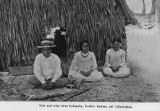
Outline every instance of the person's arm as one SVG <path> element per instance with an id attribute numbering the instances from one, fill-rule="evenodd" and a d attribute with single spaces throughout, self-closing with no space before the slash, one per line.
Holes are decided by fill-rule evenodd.
<path id="1" fill-rule="evenodd" d="M 121 64 L 120 65 L 116 67 L 116 71 L 118 71 L 121 67 L 126 66 L 125 53 L 125 51 L 122 51 L 121 58 L 120 58 L 121 60 Z"/>
<path id="2" fill-rule="evenodd" d="M 125 53 L 125 51 L 123 51 L 121 57 L 121 62 L 120 67 L 126 66 Z"/>
<path id="3" fill-rule="evenodd" d="M 110 57 L 109 50 L 106 51 L 105 61 L 104 68 L 107 67 L 111 67 L 110 62 L 109 64 Z"/>
<path id="4" fill-rule="evenodd" d="M 93 71 L 97 68 L 97 64 L 95 54 L 93 53 L 92 57 L 93 65 L 91 69 Z"/>
<path id="5" fill-rule="evenodd" d="M 58 56 L 57 57 L 55 63 L 55 69 L 54 67 L 55 72 L 54 76 L 51 81 L 54 82 L 59 78 L 60 78 L 62 74 L 61 63 L 61 62 Z"/>
<path id="6" fill-rule="evenodd" d="M 93 70 L 91 68 L 90 70 L 86 72 L 81 70 L 80 72 L 83 76 L 88 77 L 91 73 Z"/>
<path id="7" fill-rule="evenodd" d="M 94 53 L 90 53 L 92 54 L 92 62 L 93 64 L 90 70 L 86 72 L 81 71 L 80 73 L 87 77 L 96 69 L 97 69 L 97 64 L 96 59 Z"/>
<path id="8" fill-rule="evenodd" d="M 41 59 L 40 56 L 36 56 L 34 64 L 34 73 L 35 75 L 39 80 L 43 85 L 45 83 L 45 79 L 42 75 L 40 64 Z"/>
<path id="9" fill-rule="evenodd" d="M 93 52 L 92 55 L 92 60 L 93 64 L 91 68 L 87 73 L 88 77 L 91 73 L 92 72 L 96 69 L 97 69 L 97 65 L 96 58 Z"/>
<path id="10" fill-rule="evenodd" d="M 81 72 L 81 68 L 80 70 L 77 65 L 78 63 L 78 57 L 77 53 L 75 54 L 70 67 L 71 67 L 71 69 L 77 72 Z"/>

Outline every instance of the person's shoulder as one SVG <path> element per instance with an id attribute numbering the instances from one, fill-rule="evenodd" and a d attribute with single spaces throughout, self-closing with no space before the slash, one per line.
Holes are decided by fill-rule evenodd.
<path id="1" fill-rule="evenodd" d="M 55 58 L 60 59 L 58 56 L 58 55 L 51 53 L 51 57 Z"/>
<path id="2" fill-rule="evenodd" d="M 41 53 L 37 55 L 36 58 L 40 58 L 44 55 Z"/>
<path id="3" fill-rule="evenodd" d="M 79 51 L 74 54 L 78 54 L 77 55 L 81 54 L 81 51 Z"/>
<path id="4" fill-rule="evenodd" d="M 113 48 L 111 48 L 107 50 L 107 53 L 109 53 L 113 51 Z"/>
<path id="5" fill-rule="evenodd" d="M 35 61 L 36 62 L 40 62 L 42 60 L 43 56 L 43 54 L 41 53 L 37 55 L 36 54 Z"/>
<path id="6" fill-rule="evenodd" d="M 81 55 L 81 51 L 79 51 L 75 53 L 75 56 L 80 56 Z"/>
<path id="7" fill-rule="evenodd" d="M 120 49 L 120 52 L 124 53 L 126 52 L 122 49 Z"/>
<path id="8" fill-rule="evenodd" d="M 94 52 L 89 51 L 89 54 L 93 56 L 95 55 Z"/>

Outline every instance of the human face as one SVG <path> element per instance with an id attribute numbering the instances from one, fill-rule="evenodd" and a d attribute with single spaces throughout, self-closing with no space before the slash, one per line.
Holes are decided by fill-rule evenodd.
<path id="1" fill-rule="evenodd" d="M 83 43 L 82 47 L 82 51 L 83 53 L 87 53 L 89 51 L 89 47 L 88 43 Z"/>
<path id="2" fill-rule="evenodd" d="M 120 48 L 121 43 L 120 43 L 116 41 L 115 41 L 112 46 L 113 46 L 113 50 L 116 51 L 118 51 Z"/>
<path id="3" fill-rule="evenodd" d="M 46 56 L 46 58 L 50 57 L 51 53 L 51 52 L 50 48 L 44 48 L 43 47 L 42 52 L 45 58 Z"/>

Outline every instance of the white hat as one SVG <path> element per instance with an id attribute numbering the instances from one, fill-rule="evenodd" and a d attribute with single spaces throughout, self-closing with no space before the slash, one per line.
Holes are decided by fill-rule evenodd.
<path id="1" fill-rule="evenodd" d="M 50 34 L 47 34 L 46 38 L 49 39 L 54 39 L 54 35 Z"/>
<path id="2" fill-rule="evenodd" d="M 37 48 L 44 48 L 51 47 L 55 47 L 57 45 L 53 45 L 52 46 L 53 42 L 49 40 L 44 40 L 41 42 L 41 46 L 37 46 Z"/>
<path id="3" fill-rule="evenodd" d="M 54 34 L 56 30 L 60 30 L 60 27 L 53 27 L 55 28 L 51 28 L 51 30 L 50 34 L 53 35 L 54 35 Z"/>

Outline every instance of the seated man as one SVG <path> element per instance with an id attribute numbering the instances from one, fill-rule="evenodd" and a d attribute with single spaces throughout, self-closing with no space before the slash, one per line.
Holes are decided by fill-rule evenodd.
<path id="1" fill-rule="evenodd" d="M 103 68 L 103 71 L 104 75 L 109 75 L 115 77 L 127 77 L 125 76 L 129 75 L 130 72 L 128 67 L 127 66 L 125 58 L 125 51 L 121 49 L 120 50 L 121 43 L 120 39 L 116 38 L 113 41 L 113 47 L 111 49 L 107 50 L 106 55 L 105 64 Z"/>
<path id="2" fill-rule="evenodd" d="M 61 62 L 58 56 L 52 53 L 51 52 L 51 47 L 55 47 L 55 45 L 51 46 L 51 41 L 47 40 L 45 40 L 41 42 L 41 46 L 36 46 L 41 49 L 42 49 L 42 53 L 38 54 L 35 59 L 34 66 L 34 72 L 35 76 L 30 77 L 28 81 L 30 82 L 28 83 L 35 85 L 40 86 L 38 85 L 42 86 L 42 89 L 46 90 L 53 89 L 57 87 L 63 87 L 67 85 L 68 83 L 68 79 L 66 78 L 60 78 L 62 74 L 61 66 Z"/>

